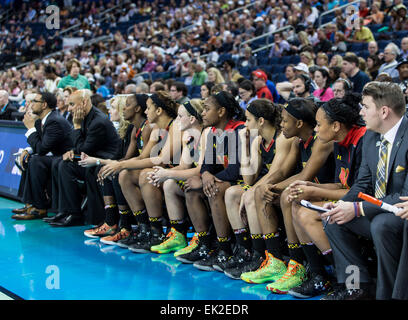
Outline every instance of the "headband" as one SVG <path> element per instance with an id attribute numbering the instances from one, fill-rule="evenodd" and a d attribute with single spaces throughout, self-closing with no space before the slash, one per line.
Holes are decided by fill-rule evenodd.
<path id="1" fill-rule="evenodd" d="M 315 126 L 316 122 L 315 118 L 309 114 L 306 113 L 299 110 L 292 105 L 290 101 L 288 101 L 288 102 L 285 106 L 284 104 L 284 109 L 291 115 L 295 118 L 299 120 L 301 120 L 312 125 L 313 126 Z"/>
<path id="2" fill-rule="evenodd" d="M 200 114 L 197 112 L 189 101 L 186 101 L 183 105 L 190 115 L 194 116 L 195 118 L 199 120 L 199 122 L 202 122 L 202 118 Z"/>
<path id="3" fill-rule="evenodd" d="M 288 103 L 284 105 L 284 109 L 291 115 L 295 118 L 299 120 L 305 120 L 301 113 L 288 102 Z"/>

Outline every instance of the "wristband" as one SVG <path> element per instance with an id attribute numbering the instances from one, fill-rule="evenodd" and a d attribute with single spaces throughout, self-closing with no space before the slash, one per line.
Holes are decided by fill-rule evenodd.
<path id="1" fill-rule="evenodd" d="M 360 217 L 361 215 L 360 213 L 359 202 L 353 202 L 355 214 L 355 217 Z"/>

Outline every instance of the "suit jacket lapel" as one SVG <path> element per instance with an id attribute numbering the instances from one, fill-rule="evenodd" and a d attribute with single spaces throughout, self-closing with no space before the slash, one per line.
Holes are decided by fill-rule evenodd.
<path id="1" fill-rule="evenodd" d="M 406 116 L 405 115 L 398 129 L 397 134 L 394 141 L 391 152 L 390 159 L 388 167 L 388 173 L 387 177 L 390 177 L 391 172 L 396 155 L 400 146 L 408 124 L 408 120 Z"/>

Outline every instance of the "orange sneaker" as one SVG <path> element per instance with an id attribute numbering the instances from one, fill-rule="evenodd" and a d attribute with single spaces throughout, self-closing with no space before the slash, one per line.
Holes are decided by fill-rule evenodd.
<path id="1" fill-rule="evenodd" d="M 115 234 L 113 235 L 104 237 L 100 239 L 101 242 L 105 244 L 112 245 L 117 245 L 117 241 L 128 238 L 131 234 L 130 230 L 128 230 L 124 228 L 123 228 Z"/>
<path id="2" fill-rule="evenodd" d="M 114 235 L 117 231 L 117 225 L 109 226 L 106 222 L 100 226 L 90 229 L 84 231 L 84 235 L 90 238 L 97 238 Z"/>

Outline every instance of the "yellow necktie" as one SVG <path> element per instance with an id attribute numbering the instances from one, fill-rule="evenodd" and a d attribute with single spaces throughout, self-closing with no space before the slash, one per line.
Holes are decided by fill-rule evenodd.
<path id="1" fill-rule="evenodd" d="M 380 150 L 379 159 L 377 167 L 377 171 L 375 189 L 375 197 L 380 199 L 386 196 L 386 185 L 387 184 L 386 177 L 386 167 L 387 161 L 388 145 L 388 141 L 384 139 L 382 139 L 380 146 Z"/>

